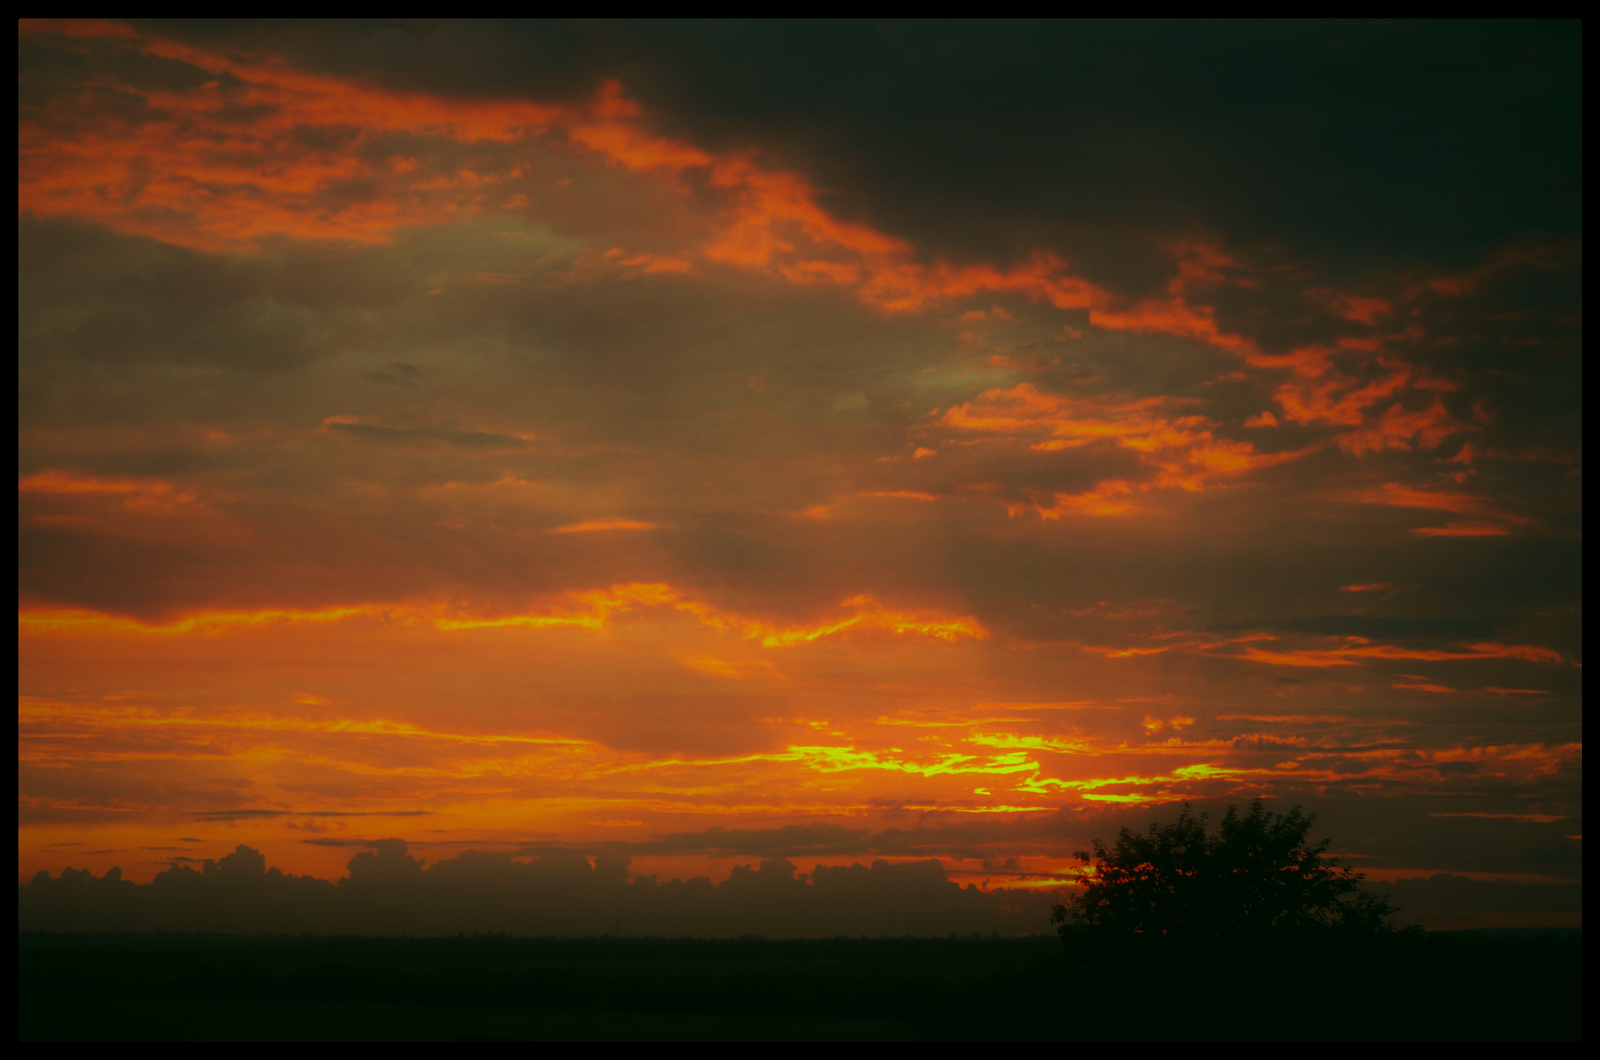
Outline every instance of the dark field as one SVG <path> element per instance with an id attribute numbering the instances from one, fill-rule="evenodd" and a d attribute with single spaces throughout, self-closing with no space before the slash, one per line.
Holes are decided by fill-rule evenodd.
<path id="1" fill-rule="evenodd" d="M 1285 947 L 1251 954 L 1068 954 L 1054 937 L 1021 938 L 772 940 L 263 937 L 199 935 L 19 934 L 19 1037 L 26 1040 L 776 1040 L 1008 1039 L 1035 1040 L 1249 1039 L 1576 1040 L 1581 1037 L 1581 933 L 1469 934 L 1411 935 L 1313 953 Z"/>

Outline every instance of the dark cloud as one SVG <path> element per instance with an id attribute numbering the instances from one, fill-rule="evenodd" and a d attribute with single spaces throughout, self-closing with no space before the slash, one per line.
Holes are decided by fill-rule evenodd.
<path id="1" fill-rule="evenodd" d="M 1436 873 L 1427 877 L 1402 878 L 1390 883 L 1373 884 L 1368 889 L 1385 895 L 1403 911 L 1399 920 L 1406 923 L 1428 923 L 1443 928 L 1466 926 L 1494 917 L 1504 921 L 1515 920 L 1526 926 L 1565 926 L 1582 913 L 1582 882 L 1571 880 L 1534 884 L 1511 881 L 1476 879 L 1449 873 Z"/>
<path id="2" fill-rule="evenodd" d="M 718 828 L 664 835 L 647 840 L 611 842 L 596 848 L 636 857 L 701 853 L 771 857 L 917 857 L 980 861 L 988 872 L 1016 868 L 1016 851 L 1044 847 L 1061 853 L 1088 847 L 1093 838 L 1111 841 L 1122 827 L 1142 831 L 1154 821 L 1170 819 L 1170 810 L 1138 807 L 1114 811 L 1091 819 L 1074 812 L 1035 815 L 1019 820 L 952 820 L 948 817 L 875 830 L 819 822 L 762 829 Z M 1552 815 L 1553 819 L 1481 816 L 1452 799 L 1394 800 L 1376 806 L 1348 797 L 1303 793 L 1293 797 L 1319 818 L 1312 838 L 1330 837 L 1336 854 L 1350 857 L 1353 868 L 1386 873 L 1452 864 L 1467 872 L 1497 872 L 1514 865 L 1525 874 L 1547 874 L 1552 882 L 1573 881 L 1581 869 L 1581 844 L 1569 837 L 1581 830 L 1581 818 Z M 1235 803 L 1218 799 L 1195 799 L 1194 811 L 1216 821 Z M 523 844 L 516 849 L 517 856 L 572 852 L 574 847 L 557 844 Z M 326 840 L 331 846 L 372 846 L 374 840 Z M 1349 748 L 1352 753 L 1371 752 L 1373 744 Z M 1278 754 L 1293 753 L 1298 744 L 1289 743 Z"/>
<path id="3" fill-rule="evenodd" d="M 401 428 L 353 423 L 334 422 L 327 424 L 330 428 L 366 439 L 382 442 L 411 443 L 439 442 L 476 448 L 489 447 L 520 447 L 529 444 L 525 439 L 483 432 L 459 431 L 446 428 Z"/>
<path id="4" fill-rule="evenodd" d="M 951 883 L 937 861 L 817 867 L 805 875 L 782 857 L 735 868 L 728 879 L 715 886 L 708 878 L 663 881 L 651 876 L 630 876 L 627 857 L 553 852 L 526 861 L 471 851 L 425 868 L 400 840 L 379 840 L 349 862 L 349 876 L 336 883 L 268 870 L 263 855 L 245 846 L 194 871 L 177 862 L 148 885 L 133 885 L 115 868 L 98 878 L 81 870 L 39 874 L 20 890 L 22 930 L 153 930 L 435 935 L 497 930 L 519 935 L 644 934 L 670 936 L 733 937 L 753 933 L 776 937 L 991 933 L 1022 934 L 1047 930 L 1052 896 L 1029 891 L 984 891 Z"/>
<path id="5" fill-rule="evenodd" d="M 379 371 L 368 373 L 365 378 L 372 382 L 400 386 L 415 387 L 421 371 L 417 365 L 401 362 L 392 362 Z"/>
<path id="6" fill-rule="evenodd" d="M 246 43 L 328 71 L 454 96 L 583 99 L 605 78 L 618 78 L 674 132 L 716 149 L 762 148 L 817 180 L 837 206 L 937 250 L 963 257 L 1008 258 L 1042 245 L 1072 246 L 1076 258 L 1130 286 L 1155 285 L 1163 270 L 1157 256 L 1130 259 L 1129 238 L 1157 241 L 1177 230 L 1226 231 L 1245 244 L 1268 241 L 1347 265 L 1376 256 L 1468 265 L 1477 254 L 1530 231 L 1576 234 L 1579 228 L 1581 31 L 1578 22 L 1429 23 L 1392 21 L 1303 23 L 995 22 L 432 22 L 316 24 L 150 23 L 147 29 L 199 42 Z"/>
<path id="7" fill-rule="evenodd" d="M 824 822 L 768 829 L 713 828 L 701 831 L 670 834 L 651 841 L 616 844 L 618 849 L 639 855 L 700 852 L 771 857 L 789 857 L 807 854 L 844 855 L 876 852 L 876 845 L 868 840 L 870 829 L 852 829 Z"/>
<path id="8" fill-rule="evenodd" d="M 1214 632 L 1241 632 L 1253 629 L 1277 630 L 1326 636 L 1362 636 L 1370 638 L 1409 638 L 1454 639 L 1493 636 L 1499 623 L 1493 618 L 1454 617 L 1428 617 L 1397 615 L 1329 615 L 1261 620 L 1243 620 L 1211 626 Z"/>
<path id="9" fill-rule="evenodd" d="M 320 354 L 315 309 L 277 282 L 272 264 L 259 260 L 221 262 L 201 254 L 149 241 L 115 240 L 96 228 L 24 218 L 19 222 L 20 326 L 33 355 L 28 366 L 35 372 L 48 372 L 50 362 L 81 361 L 107 366 L 156 365 L 188 369 L 221 368 L 253 374 L 290 372 L 304 367 Z"/>
<path id="10" fill-rule="evenodd" d="M 430 865 L 412 856 L 403 840 L 317 840 L 306 843 L 367 848 L 349 862 L 349 875 L 336 883 L 268 870 L 264 856 L 244 845 L 218 860 L 171 857 L 174 866 L 143 887 L 127 882 L 115 868 L 100 877 L 75 869 L 39 874 L 19 892 L 22 930 L 85 931 L 116 923 L 123 929 L 212 930 L 250 933 L 312 930 L 343 934 L 441 934 L 499 929 L 522 935 L 608 933 L 625 922 L 629 933 L 723 937 L 752 933 L 783 937 L 871 934 L 1022 933 L 1045 930 L 1052 891 L 980 890 L 951 883 L 937 860 L 815 867 L 807 874 L 781 855 L 737 868 L 719 885 L 701 876 L 687 881 L 629 874 L 628 856 L 546 848 L 532 857 L 470 851 Z M 1471 926 L 1560 926 L 1581 912 L 1581 885 L 1575 880 L 1524 881 L 1479 879 L 1443 872 L 1364 885 L 1400 907 L 1397 923 L 1444 928 Z M 758 854 L 813 846 L 820 855 L 852 848 L 916 847 L 906 833 L 881 835 L 868 844 L 857 831 L 808 826 L 774 830 L 712 830 L 632 846 L 633 853 L 677 853 L 692 850 Z M 1020 869 L 1016 858 L 984 860 L 983 872 L 995 880 L 1040 876 Z"/>

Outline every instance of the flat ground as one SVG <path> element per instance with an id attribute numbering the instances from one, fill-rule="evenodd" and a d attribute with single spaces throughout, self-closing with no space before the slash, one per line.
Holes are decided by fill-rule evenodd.
<path id="1" fill-rule="evenodd" d="M 19 1037 L 23 1040 L 137 1041 L 894 1040 L 938 1039 L 1109 1040 L 1265 1039 L 1576 1040 L 1581 1036 L 1581 933 L 1546 932 L 1496 936 L 1453 932 L 1307 954 L 1304 947 L 1252 953 L 1067 953 L 1056 938 L 771 940 L 262 937 L 161 934 L 19 934 Z"/>

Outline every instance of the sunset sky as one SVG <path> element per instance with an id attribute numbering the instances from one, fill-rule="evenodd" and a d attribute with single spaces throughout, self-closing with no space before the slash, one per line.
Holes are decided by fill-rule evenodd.
<path id="1" fill-rule="evenodd" d="M 250 844 L 283 870 L 336 878 L 364 843 L 395 837 L 435 862 L 466 850 L 624 852 L 637 872 L 713 877 L 770 854 L 810 864 L 933 857 L 964 883 L 1055 887 L 1091 838 L 1256 797 L 1321 813 L 1318 832 L 1378 881 L 1438 874 L 1546 888 L 1581 875 L 1580 34 L 1569 24 L 85 23 L 23 23 L 20 45 L 19 872 L 118 866 L 133 879 Z"/>

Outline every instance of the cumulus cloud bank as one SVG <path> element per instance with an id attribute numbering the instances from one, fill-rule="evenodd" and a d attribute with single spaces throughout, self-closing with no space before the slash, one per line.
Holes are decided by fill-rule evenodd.
<path id="1" fill-rule="evenodd" d="M 808 874 L 780 856 L 736 868 L 718 885 L 706 877 L 667 880 L 630 874 L 628 857 L 555 851 L 529 860 L 473 851 L 429 865 L 411 855 L 404 840 L 380 840 L 350 860 L 348 876 L 336 882 L 269 869 L 263 854 L 245 845 L 196 869 L 175 863 L 144 886 L 123 879 L 115 867 L 99 878 L 84 870 L 40 873 L 18 892 L 21 930 L 138 930 L 395 935 L 434 935 L 501 931 L 519 935 L 590 935 L 822 937 L 848 935 L 1026 934 L 1047 930 L 1052 894 L 1014 890 L 985 891 L 950 881 L 938 861 L 816 866 Z"/>

